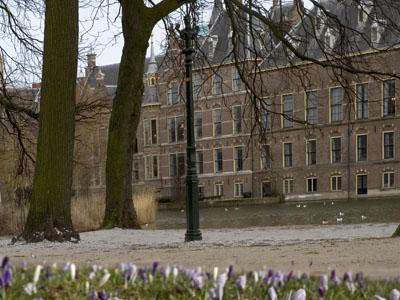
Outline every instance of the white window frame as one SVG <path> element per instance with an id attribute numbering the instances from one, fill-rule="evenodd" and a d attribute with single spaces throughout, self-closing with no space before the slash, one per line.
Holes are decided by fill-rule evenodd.
<path id="1" fill-rule="evenodd" d="M 330 137 L 330 160 L 331 164 L 338 164 L 342 163 L 342 136 L 332 136 L 334 137 Z M 333 139 L 337 139 L 338 137 L 340 140 L 340 157 L 341 157 L 340 161 L 336 162 L 333 161 Z"/>
<path id="2" fill-rule="evenodd" d="M 145 146 L 152 145 L 157 145 L 158 143 L 159 138 L 158 137 L 158 119 L 156 118 L 151 118 L 149 119 L 144 119 L 143 122 L 143 130 L 144 144 Z M 153 142 L 153 138 L 152 131 L 153 133 L 152 121 L 155 121 L 155 130 L 156 134 L 155 138 L 155 142 Z M 148 123 L 149 134 L 146 137 L 146 124 Z"/>
<path id="3" fill-rule="evenodd" d="M 369 117 L 369 83 L 367 82 L 363 82 L 365 83 L 359 83 L 355 85 L 355 119 L 358 120 L 367 120 Z M 358 96 L 358 87 L 361 86 L 366 86 L 366 101 L 359 101 L 360 98 Z M 365 104 L 366 107 L 366 116 L 363 116 L 359 117 L 359 102 L 362 108 L 363 106 L 363 109 Z M 364 112 L 364 109 L 361 111 Z"/>
<path id="4" fill-rule="evenodd" d="M 356 160 L 357 162 L 368 161 L 368 134 L 364 134 L 366 133 L 362 134 L 356 134 Z M 364 160 L 360 160 L 359 158 L 359 154 L 358 150 L 359 146 L 359 142 L 358 138 L 361 136 L 366 136 L 367 141 L 366 146 L 366 159 Z"/>
<path id="5" fill-rule="evenodd" d="M 242 105 L 235 105 L 233 106 L 232 107 L 232 129 L 233 135 L 241 134 L 243 131 L 243 127 L 242 129 L 243 124 L 242 119 Z M 236 119 L 236 113 L 235 109 L 238 109 L 236 108 L 240 108 L 240 114 L 239 119 Z M 236 126 L 236 122 L 239 122 L 240 126 L 239 124 L 240 131 L 237 130 Z"/>
<path id="6" fill-rule="evenodd" d="M 213 150 L 214 166 L 214 173 L 217 174 L 223 173 L 223 148 L 221 147 L 217 147 L 219 148 L 214 148 Z M 217 150 L 221 150 L 222 156 L 222 170 L 218 171 L 217 170 L 217 154 L 216 152 Z"/>
<path id="7" fill-rule="evenodd" d="M 329 88 L 329 122 L 332 123 L 338 123 L 343 121 L 343 109 L 345 92 L 342 86 L 335 86 L 337 87 L 333 87 Z M 335 89 L 340 89 L 342 92 L 342 96 L 340 104 L 340 120 L 333 120 L 332 117 L 333 110 L 332 103 L 332 90 L 337 90 Z M 337 106 L 339 106 L 338 104 Z"/>
<path id="8" fill-rule="evenodd" d="M 176 104 L 180 102 L 179 95 L 180 88 L 179 83 L 175 80 L 173 81 L 172 81 L 168 84 L 167 97 L 167 101 L 168 105 L 172 105 Z M 173 91 L 173 87 L 175 83 L 177 86 L 177 88 L 176 99 L 173 98 L 175 94 Z"/>
<path id="9" fill-rule="evenodd" d="M 159 157 L 158 155 L 149 155 L 145 156 L 145 179 L 156 179 L 160 177 L 160 170 L 159 166 L 160 162 Z M 157 176 L 154 176 L 154 157 L 156 157 L 157 161 Z M 148 173 L 148 159 L 150 159 L 151 174 Z"/>
<path id="10" fill-rule="evenodd" d="M 244 185 L 244 183 L 242 182 L 235 182 L 234 185 L 234 196 L 235 198 L 239 198 L 243 197 Z"/>
<path id="11" fill-rule="evenodd" d="M 342 191 L 342 187 L 343 181 L 342 175 L 332 175 L 330 178 L 330 183 L 331 191 L 333 192 Z M 333 179 L 335 178 L 336 180 L 336 186 L 334 189 L 333 183 Z M 338 187 L 339 177 L 340 179 L 340 188 L 338 188 Z"/>
<path id="12" fill-rule="evenodd" d="M 306 189 L 307 193 L 315 193 L 317 192 L 318 184 L 318 178 L 315 176 L 311 177 L 307 177 L 306 180 Z M 311 180 L 311 190 L 309 190 L 309 184 L 308 186 L 309 180 Z M 314 180 L 316 180 L 316 188 L 314 185 Z"/>
<path id="13" fill-rule="evenodd" d="M 212 114 L 213 130 L 213 136 L 216 137 L 221 136 L 223 131 L 222 124 L 222 108 L 215 108 L 212 110 Z M 220 122 L 219 120 L 220 127 L 221 129 L 219 134 L 216 133 L 216 117 L 215 113 L 216 111 L 220 111 Z"/>
<path id="14" fill-rule="evenodd" d="M 224 194 L 224 187 L 223 183 L 215 183 L 214 186 L 214 195 L 216 196 L 220 196 L 221 198 Z"/>
<path id="15" fill-rule="evenodd" d="M 242 90 L 242 85 L 243 83 L 240 76 L 239 69 L 235 66 L 233 67 L 232 68 L 232 91 L 234 92 L 238 92 Z"/>
<path id="16" fill-rule="evenodd" d="M 395 188 L 395 172 L 393 171 L 386 171 L 382 173 L 382 189 L 391 189 Z M 390 176 L 393 176 L 393 184 L 392 186 L 390 185 L 391 179 L 390 181 Z M 386 184 L 385 181 L 385 175 L 387 175 L 388 182 Z"/>
<path id="17" fill-rule="evenodd" d="M 218 74 L 214 74 L 212 78 L 212 95 L 215 96 L 219 96 L 223 94 L 222 88 L 223 82 L 223 81 L 222 77 Z M 220 80 L 219 94 L 218 92 L 216 84 L 216 79 L 219 78 Z"/>
<path id="18" fill-rule="evenodd" d="M 267 170 L 271 168 L 272 166 L 272 156 L 271 145 L 269 144 L 262 144 L 264 145 L 260 145 L 260 169 L 263 170 Z M 269 151 L 268 156 L 268 160 L 267 165 L 264 165 L 263 158 L 263 149 L 264 147 L 268 147 Z"/>
<path id="19" fill-rule="evenodd" d="M 315 139 L 310 139 L 306 140 L 306 165 L 309 166 L 313 166 L 317 164 L 317 140 Z M 309 159 L 309 142 L 311 142 L 314 141 L 315 143 L 315 162 L 314 164 L 310 164 Z"/>
<path id="20" fill-rule="evenodd" d="M 285 178 L 283 181 L 283 194 L 287 195 L 288 194 L 292 194 L 294 191 L 294 179 L 292 178 Z M 288 189 L 285 188 L 288 187 Z"/>
<path id="21" fill-rule="evenodd" d="M 293 128 L 294 126 L 294 120 L 293 122 L 294 116 L 294 109 L 295 101 L 293 92 L 288 94 L 283 94 L 281 97 L 281 111 L 282 115 L 281 120 L 281 128 L 285 129 L 286 128 Z M 284 98 L 290 96 L 292 100 L 292 102 L 291 116 L 292 120 L 285 118 L 286 113 L 285 110 L 285 103 Z"/>

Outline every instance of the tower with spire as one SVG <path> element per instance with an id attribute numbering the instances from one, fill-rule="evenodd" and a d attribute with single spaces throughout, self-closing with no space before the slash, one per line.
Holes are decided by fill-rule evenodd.
<path id="1" fill-rule="evenodd" d="M 157 78 L 158 68 L 155 56 L 154 49 L 154 45 L 153 36 L 151 36 L 151 53 L 147 68 L 146 74 L 147 80 L 147 85 L 149 86 L 153 86 L 156 84 Z"/>

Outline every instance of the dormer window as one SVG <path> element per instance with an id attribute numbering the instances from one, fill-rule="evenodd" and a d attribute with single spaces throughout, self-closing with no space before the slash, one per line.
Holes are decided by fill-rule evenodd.
<path id="1" fill-rule="evenodd" d="M 370 35 L 371 33 L 371 43 L 379 43 L 383 34 L 385 21 L 383 20 L 377 20 L 371 24 Z"/>
<path id="2" fill-rule="evenodd" d="M 214 56 L 214 51 L 215 53 L 216 46 L 218 42 L 218 36 L 214 35 L 208 38 L 208 57 L 211 58 Z"/>
<path id="3" fill-rule="evenodd" d="M 328 28 L 325 34 L 324 39 L 324 44 L 325 50 L 329 49 L 333 49 L 336 39 L 336 38 L 332 30 Z"/>
<path id="4" fill-rule="evenodd" d="M 228 36 L 228 51 L 229 53 L 232 52 L 233 48 L 233 32 L 231 29 Z"/>
<path id="5" fill-rule="evenodd" d="M 148 83 L 149 86 L 154 86 L 156 83 L 156 78 L 153 76 L 149 78 Z"/>

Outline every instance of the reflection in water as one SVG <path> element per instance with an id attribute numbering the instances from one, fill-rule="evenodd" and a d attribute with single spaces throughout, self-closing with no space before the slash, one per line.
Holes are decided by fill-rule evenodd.
<path id="1" fill-rule="evenodd" d="M 303 203 L 292 203 L 246 206 L 223 208 L 224 207 L 208 208 L 204 208 L 200 210 L 200 224 L 201 228 L 242 228 L 258 226 L 308 225 L 313 224 L 323 225 L 332 224 L 378 223 L 400 222 L 400 199 L 382 199 L 343 201 L 308 202 L 305 206 Z M 186 214 L 180 210 L 160 210 L 157 216 L 157 229 L 181 229 L 186 228 Z"/>

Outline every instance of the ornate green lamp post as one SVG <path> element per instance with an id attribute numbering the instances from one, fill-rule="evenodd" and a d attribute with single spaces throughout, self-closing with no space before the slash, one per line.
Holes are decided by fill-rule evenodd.
<path id="1" fill-rule="evenodd" d="M 184 19 L 185 28 L 182 30 L 178 30 L 182 39 L 185 41 L 185 47 L 182 52 L 185 56 L 185 72 L 186 94 L 186 109 L 187 141 L 187 161 L 186 184 L 186 204 L 187 230 L 185 236 L 185 242 L 202 240 L 202 236 L 199 227 L 198 185 L 198 181 L 196 165 L 196 150 L 194 130 L 194 116 L 193 93 L 192 79 L 193 57 L 195 51 L 193 47 L 193 41 L 197 31 L 195 27 L 192 26 L 190 12 L 191 4 L 186 4 L 186 13 Z"/>

